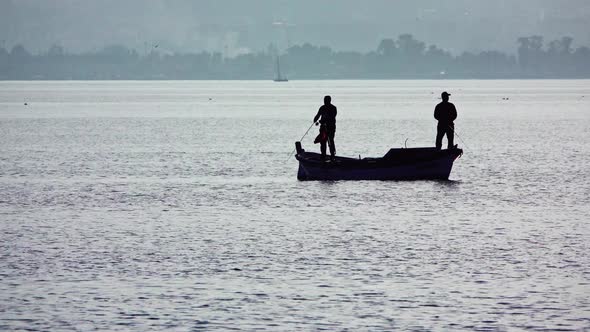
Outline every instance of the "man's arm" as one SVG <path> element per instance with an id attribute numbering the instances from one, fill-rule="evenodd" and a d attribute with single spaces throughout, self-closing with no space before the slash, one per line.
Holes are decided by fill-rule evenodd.
<path id="1" fill-rule="evenodd" d="M 313 121 L 314 123 L 318 121 L 321 115 L 322 108 L 320 107 L 318 110 L 318 111 Z"/>
<path id="2" fill-rule="evenodd" d="M 457 117 L 457 112 L 455 107 L 453 103 L 452 105 L 451 114 L 451 122 L 455 120 Z"/>
<path id="3" fill-rule="evenodd" d="M 434 113 L 434 118 L 437 120 L 439 120 L 439 105 L 436 105 Z"/>

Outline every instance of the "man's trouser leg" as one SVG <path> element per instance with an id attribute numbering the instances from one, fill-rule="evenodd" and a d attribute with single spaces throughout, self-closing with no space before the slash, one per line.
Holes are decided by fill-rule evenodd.
<path id="1" fill-rule="evenodd" d="M 448 125 L 447 131 L 446 131 L 448 143 L 448 149 L 452 149 L 454 145 L 454 125 Z"/>
<path id="2" fill-rule="evenodd" d="M 334 139 L 335 135 L 335 129 L 333 130 L 329 130 L 328 133 L 328 141 L 330 148 L 330 152 L 332 157 L 335 157 L 336 153 L 335 143 Z"/>
<path id="3" fill-rule="evenodd" d="M 326 153 L 326 144 L 327 142 L 323 140 L 320 142 L 321 158 L 324 159 L 325 159 Z"/>
<path id="4" fill-rule="evenodd" d="M 442 139 L 445 134 L 447 131 L 444 126 L 439 124 L 437 127 L 436 143 L 436 147 L 437 149 L 441 149 L 442 147 Z"/>

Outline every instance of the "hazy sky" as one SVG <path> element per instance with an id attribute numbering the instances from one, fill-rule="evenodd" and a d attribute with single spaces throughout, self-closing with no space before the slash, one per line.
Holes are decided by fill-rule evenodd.
<path id="1" fill-rule="evenodd" d="M 399 0 L 127 0 L 0 0 L 0 40 L 6 49 L 20 42 L 33 52 L 44 51 L 54 42 L 76 52 L 98 49 L 108 44 L 122 44 L 142 51 L 157 43 L 162 50 L 182 51 L 217 50 L 231 55 L 241 52 L 263 50 L 272 42 L 283 48 L 290 44 L 310 43 L 330 46 L 338 50 L 373 50 L 382 38 L 395 37 L 402 33 L 410 33 L 419 39 L 457 53 L 467 50 L 474 51 L 493 49 L 514 53 L 517 37 L 539 34 L 551 39 L 566 35 L 574 37 L 574 46 L 590 44 L 590 0 L 584 0 Z"/>

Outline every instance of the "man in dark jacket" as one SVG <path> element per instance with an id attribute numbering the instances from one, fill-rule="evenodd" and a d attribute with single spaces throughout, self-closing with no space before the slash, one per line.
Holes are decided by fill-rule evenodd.
<path id="1" fill-rule="evenodd" d="M 454 121 L 457 117 L 457 112 L 455 107 L 453 103 L 448 102 L 450 94 L 446 92 L 442 92 L 441 96 L 442 102 L 436 105 L 434 113 L 434 118 L 438 120 L 436 140 L 436 148 L 441 150 L 442 144 L 442 139 L 445 134 L 447 135 L 448 145 L 448 149 L 454 148 L 453 142 L 454 140 Z"/>
<path id="2" fill-rule="evenodd" d="M 320 137 L 319 141 L 321 146 L 322 159 L 325 159 L 326 153 L 326 140 L 330 147 L 330 152 L 333 160 L 334 156 L 335 158 L 336 150 L 334 140 L 336 128 L 336 122 L 337 108 L 331 104 L 331 96 L 324 96 L 324 105 L 321 106 L 313 120 L 314 124 L 318 125 L 318 120 L 319 118 L 320 130 Z M 326 139 L 320 138 L 325 135 Z"/>

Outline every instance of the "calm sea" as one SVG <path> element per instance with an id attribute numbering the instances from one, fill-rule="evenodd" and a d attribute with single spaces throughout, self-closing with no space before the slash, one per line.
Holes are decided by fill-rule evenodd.
<path id="1" fill-rule="evenodd" d="M 252 330 L 506 330 L 569 331 L 590 329 L 590 81 L 586 80 L 438 81 L 222 81 L 0 82 L 0 330 L 56 331 L 65 330 L 143 331 Z M 297 160 L 288 157 L 296 141 L 303 135 L 327 93 L 338 108 L 336 143 L 339 156 L 382 156 L 391 147 L 434 146 L 436 124 L 432 116 L 439 94 L 446 89 L 459 112 L 456 128 L 464 155 L 456 161 L 449 181 L 381 182 L 297 182 Z M 302 140 L 305 149 L 320 150 L 313 143 L 316 127 Z"/>

